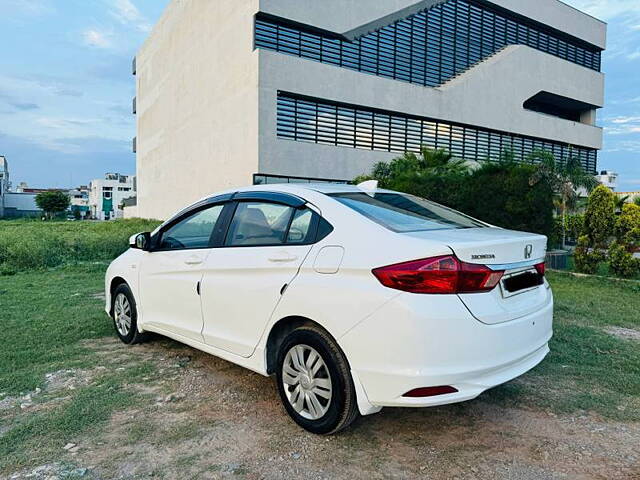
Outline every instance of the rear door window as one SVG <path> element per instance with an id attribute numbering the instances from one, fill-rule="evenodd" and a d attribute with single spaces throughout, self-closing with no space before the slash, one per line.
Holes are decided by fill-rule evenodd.
<path id="1" fill-rule="evenodd" d="M 285 205 L 265 202 L 242 202 L 238 205 L 230 225 L 225 242 L 225 246 L 260 246 L 281 245 L 285 243 L 285 238 L 294 210 L 293 208 Z"/>

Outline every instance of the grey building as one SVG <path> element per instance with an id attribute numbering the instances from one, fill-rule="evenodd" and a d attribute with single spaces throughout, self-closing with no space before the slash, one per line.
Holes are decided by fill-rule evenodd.
<path id="1" fill-rule="evenodd" d="M 606 44 L 606 24 L 557 0 L 322 0 L 173 0 L 137 56 L 134 66 L 136 77 L 138 215 L 164 219 L 185 204 L 219 189 L 251 183 L 290 182 L 319 180 L 348 181 L 369 170 L 377 161 L 390 159 L 405 151 L 418 151 L 421 145 L 449 150 L 457 157 L 478 161 L 499 157 L 507 149 L 520 161 L 536 149 L 550 150 L 559 161 L 577 155 L 586 169 L 596 174 L 598 149 L 602 148 L 602 130 L 596 126 L 596 110 L 604 105 L 604 76 L 601 72 L 601 56 Z"/>

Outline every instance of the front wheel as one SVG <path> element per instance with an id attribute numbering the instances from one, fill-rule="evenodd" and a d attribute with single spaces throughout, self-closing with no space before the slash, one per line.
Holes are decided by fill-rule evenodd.
<path id="1" fill-rule="evenodd" d="M 277 372 L 277 384 L 279 393 L 286 410 L 296 423 L 308 431 L 318 434 L 330 434 L 335 433 L 349 426 L 358 416 L 357 400 L 348 362 L 340 349 L 332 338 L 323 330 L 313 325 L 307 325 L 292 331 L 284 340 L 278 353 Z"/>
<path id="2" fill-rule="evenodd" d="M 122 342 L 129 345 L 140 343 L 148 339 L 148 335 L 138 331 L 137 320 L 137 308 L 135 300 L 131 291 L 128 285 L 123 283 L 116 288 L 112 296 L 112 316 L 116 333 Z"/>

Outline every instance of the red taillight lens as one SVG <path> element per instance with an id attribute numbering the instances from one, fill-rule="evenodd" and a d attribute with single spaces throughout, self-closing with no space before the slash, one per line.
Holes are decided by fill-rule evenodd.
<path id="1" fill-rule="evenodd" d="M 496 286 L 502 277 L 504 271 L 494 271 L 483 265 L 469 264 L 461 261 L 454 256 L 449 255 L 407 262 L 374 269 L 373 273 L 382 284 L 390 288 L 413 293 L 434 294 L 476 293 L 490 291 Z"/>
<path id="2" fill-rule="evenodd" d="M 546 269 L 546 265 L 543 261 L 542 263 L 537 264 L 536 263 L 535 268 L 540 275 L 543 276 L 545 275 Z"/>
<path id="3" fill-rule="evenodd" d="M 435 387 L 427 387 L 417 388 L 410 391 L 404 394 L 403 397 L 416 398 L 428 397 L 442 395 L 446 394 L 457 393 L 458 391 L 455 387 L 449 386 L 439 386 Z"/>

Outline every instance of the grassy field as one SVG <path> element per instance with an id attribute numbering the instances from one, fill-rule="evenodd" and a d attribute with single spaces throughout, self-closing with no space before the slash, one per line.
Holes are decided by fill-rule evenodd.
<path id="1" fill-rule="evenodd" d="M 114 413 L 134 408 L 149 401 L 148 395 L 131 385 L 143 385 L 161 375 L 153 361 L 143 358 L 115 369 L 102 366 L 104 358 L 90 345 L 98 339 L 112 335 L 112 327 L 102 308 L 101 293 L 105 263 L 62 267 L 44 271 L 0 277 L 0 317 L 5 337 L 0 354 L 0 474 L 14 471 L 22 466 L 55 460 L 64 454 L 61 445 L 80 434 L 100 436 L 101 428 Z M 553 411 L 558 413 L 591 412 L 608 419 L 620 421 L 640 421 L 640 348 L 637 340 L 621 339 L 607 332 L 607 328 L 616 327 L 640 331 L 640 284 L 595 278 L 579 278 L 566 274 L 551 273 L 549 277 L 556 296 L 556 325 L 551 354 L 538 368 L 523 377 L 489 392 L 482 397 L 485 402 L 512 407 Z M 51 378 L 71 371 L 89 372 L 86 382 L 77 384 L 62 397 L 50 388 Z"/>
<path id="2" fill-rule="evenodd" d="M 122 371 L 115 372 L 96 368 L 100 362 L 99 356 L 82 341 L 108 336 L 112 331 L 97 294 L 103 289 L 104 264 L 60 268 L 41 273 L 31 273 L 0 277 L 0 317 L 5 337 L 0 352 L 0 404 L 5 403 L 5 408 L 0 408 L 0 474 L 32 462 L 42 461 L 59 456 L 61 447 L 70 438 L 79 433 L 97 429 L 115 410 L 127 408 L 143 400 L 142 396 L 126 388 L 127 383 L 152 374 L 153 365 L 142 362 L 129 365 Z M 82 382 L 71 390 L 72 395 L 61 398 L 46 388 L 53 378 L 65 378 L 75 371 L 91 372 L 91 382 Z"/>
<path id="3" fill-rule="evenodd" d="M 0 220 L 0 275 L 9 275 L 19 272 L 53 267 L 65 264 L 92 261 L 107 261 L 113 259 L 128 248 L 128 238 L 135 233 L 153 230 L 159 222 L 136 219 L 107 222 L 77 222 L 57 221 L 43 222 L 39 220 Z"/>

